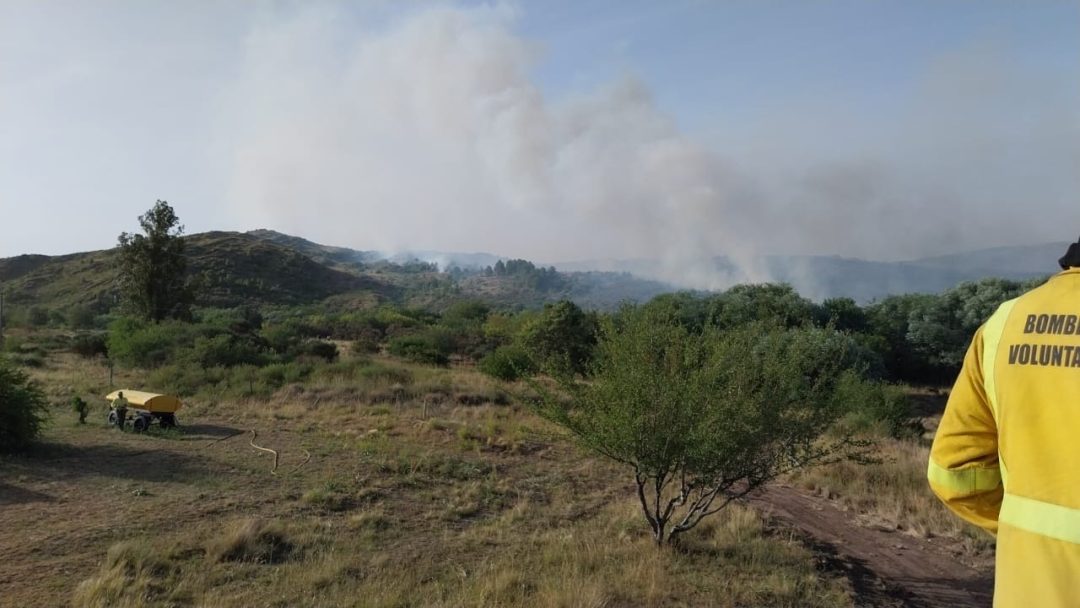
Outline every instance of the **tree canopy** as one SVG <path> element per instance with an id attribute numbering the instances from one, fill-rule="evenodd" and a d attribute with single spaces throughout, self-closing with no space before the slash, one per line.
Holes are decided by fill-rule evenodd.
<path id="1" fill-rule="evenodd" d="M 42 389 L 23 372 L 0 358 L 0 452 L 13 452 L 25 450 L 38 435 L 45 421 L 47 401 Z"/>
<path id="2" fill-rule="evenodd" d="M 155 322 L 167 319 L 190 319 L 192 295 L 187 282 L 183 235 L 183 227 L 173 209 L 166 201 L 158 200 L 152 208 L 137 218 L 144 234 L 121 233 L 118 240 L 120 273 L 119 284 L 121 296 L 128 312 L 137 317 Z"/>
<path id="3" fill-rule="evenodd" d="M 841 456 L 853 444 L 844 437 L 831 442 L 819 440 L 824 432 L 847 411 L 839 392 L 850 393 L 850 384 L 860 382 L 857 373 L 844 367 L 850 340 L 836 331 L 818 328 L 788 329 L 758 322 L 729 330 L 710 325 L 697 334 L 672 319 L 634 306 L 602 325 L 593 374 L 588 381 L 565 384 L 569 400 L 546 394 L 537 409 L 542 415 L 570 429 L 588 448 L 632 468 L 642 509 L 658 544 L 671 540 L 736 499 L 789 470 Z"/>

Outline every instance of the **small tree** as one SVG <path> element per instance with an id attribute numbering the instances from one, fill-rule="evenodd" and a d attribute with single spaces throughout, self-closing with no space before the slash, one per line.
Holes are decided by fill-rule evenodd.
<path id="1" fill-rule="evenodd" d="M 72 409 L 79 417 L 79 424 L 85 424 L 89 410 L 88 405 L 80 396 L 73 396 L 71 402 Z"/>
<path id="2" fill-rule="evenodd" d="M 40 387 L 29 379 L 26 374 L 0 359 L 0 452 L 13 452 L 25 450 L 38 435 L 45 420 L 47 403 L 45 396 Z"/>
<path id="3" fill-rule="evenodd" d="M 49 324 L 49 310 L 43 307 L 37 306 L 29 308 L 27 319 L 29 325 L 35 327 L 43 327 Z"/>
<path id="4" fill-rule="evenodd" d="M 814 329 L 792 330 L 756 324 L 726 331 L 707 326 L 701 333 L 692 333 L 675 320 L 634 308 L 622 310 L 617 323 L 607 322 L 602 329 L 596 364 L 589 382 L 565 384 L 570 400 L 544 395 L 538 408 L 541 414 L 569 429 L 589 448 L 633 469 L 639 502 L 658 545 L 673 541 L 705 518 L 783 473 L 855 452 L 856 443 L 847 438 L 824 440 L 821 435 L 846 411 L 835 390 L 855 374 L 842 368 L 843 351 L 850 342 L 832 330 Z"/>
<path id="5" fill-rule="evenodd" d="M 191 293 L 186 278 L 186 261 L 182 237 L 183 227 L 173 209 L 167 202 L 158 200 L 152 208 L 138 218 L 144 234 L 120 233 L 119 240 L 120 292 L 128 311 L 137 317 L 155 322 L 171 318 L 186 320 L 190 318 Z"/>
<path id="6" fill-rule="evenodd" d="M 598 329 L 596 315 L 585 312 L 573 302 L 565 300 L 552 304 L 546 304 L 539 316 L 527 324 L 522 330 L 521 343 L 530 353 L 536 361 L 548 371 L 561 375 L 586 373 L 592 359 L 596 343 Z"/>

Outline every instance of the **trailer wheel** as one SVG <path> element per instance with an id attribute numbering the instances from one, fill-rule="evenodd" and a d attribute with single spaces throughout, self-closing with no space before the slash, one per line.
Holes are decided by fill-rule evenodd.
<path id="1" fill-rule="evenodd" d="M 175 418 L 173 414 L 164 414 L 159 417 L 159 424 L 162 429 L 167 429 L 176 427 L 176 422 Z"/>
<path id="2" fill-rule="evenodd" d="M 115 410 L 110 410 L 108 414 L 107 420 L 109 426 L 117 426 L 118 422 L 118 417 Z"/>
<path id="3" fill-rule="evenodd" d="M 149 426 L 149 418 L 146 416 L 136 416 L 132 423 L 132 429 L 136 432 L 142 432 L 146 430 Z"/>

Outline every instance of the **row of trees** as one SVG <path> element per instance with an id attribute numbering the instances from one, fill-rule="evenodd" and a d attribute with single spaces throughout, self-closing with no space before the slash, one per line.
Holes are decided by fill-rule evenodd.
<path id="1" fill-rule="evenodd" d="M 666 312 L 688 328 L 699 328 L 709 323 L 726 329 L 757 321 L 766 321 L 788 328 L 805 326 L 830 327 L 851 335 L 871 359 L 877 375 L 890 380 L 921 384 L 949 382 L 956 375 L 973 333 L 1002 302 L 1015 297 L 1039 284 L 1042 280 L 1019 282 L 1000 279 L 964 283 L 941 294 L 910 294 L 891 296 L 865 306 L 860 306 L 849 298 L 828 299 L 819 304 L 802 297 L 789 286 L 776 284 L 740 285 L 720 294 L 706 295 L 681 293 L 658 296 L 646 306 Z"/>

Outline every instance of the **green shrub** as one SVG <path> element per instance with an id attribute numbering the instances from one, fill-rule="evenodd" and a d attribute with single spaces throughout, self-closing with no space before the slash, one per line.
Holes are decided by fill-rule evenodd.
<path id="1" fill-rule="evenodd" d="M 71 402 L 72 409 L 79 417 L 79 424 L 85 424 L 86 418 L 89 412 L 89 406 L 80 396 L 73 396 Z"/>
<path id="2" fill-rule="evenodd" d="M 847 377 L 838 385 L 836 395 L 842 409 L 847 413 L 843 420 L 845 427 L 855 431 L 874 431 L 898 438 L 910 433 L 912 429 L 909 423 L 911 416 L 910 400 L 902 386 L 867 382 L 854 377 Z"/>
<path id="3" fill-rule="evenodd" d="M 30 380 L 26 374 L 0 358 L 0 452 L 15 452 L 25 450 L 39 434 L 45 420 L 47 403 L 45 395 L 40 386 Z"/>
<path id="4" fill-rule="evenodd" d="M 11 356 L 12 360 L 19 365 L 25 367 L 40 368 L 45 366 L 45 357 L 38 351 L 30 351 L 28 352 L 18 353 Z"/>
<path id="5" fill-rule="evenodd" d="M 508 381 L 513 381 L 536 372 L 536 367 L 526 350 L 516 345 L 504 345 L 480 360 L 479 365 L 480 371 L 499 380 Z"/>
<path id="6" fill-rule="evenodd" d="M 12 353 L 21 353 L 26 343 L 24 338 L 16 336 L 12 336 L 6 338 L 2 343 L 3 348 L 1 352 Z"/>
<path id="7" fill-rule="evenodd" d="M 357 380 L 367 384 L 396 384 L 407 385 L 412 383 L 413 379 L 412 373 L 406 369 L 395 367 L 390 367 L 378 364 L 373 364 L 360 368 L 356 373 Z"/>
<path id="8" fill-rule="evenodd" d="M 78 334 L 72 341 L 71 346 L 72 351 L 85 358 L 92 358 L 99 355 L 106 356 L 108 355 L 106 336 L 101 334 L 93 333 Z"/>
<path id="9" fill-rule="evenodd" d="M 157 390 L 180 395 L 193 395 L 214 387 L 225 377 L 226 369 L 221 367 L 211 368 L 205 368 L 195 364 L 187 363 L 177 363 L 159 367 L 150 372 L 147 378 L 147 385 Z"/>
<path id="10" fill-rule="evenodd" d="M 258 375 L 260 380 L 272 388 L 278 388 L 285 385 L 300 382 L 309 376 L 313 369 L 311 365 L 297 362 L 292 362 L 288 363 L 280 363 L 268 365 L 259 370 Z"/>
<path id="11" fill-rule="evenodd" d="M 329 362 L 333 362 L 338 358 L 339 354 L 338 348 L 334 343 L 317 340 L 311 340 L 303 344 L 300 350 L 300 354 L 323 359 Z"/>
<path id="12" fill-rule="evenodd" d="M 91 329 L 96 327 L 96 316 L 94 310 L 86 306 L 77 306 L 68 310 L 66 321 L 69 326 L 76 329 Z"/>
<path id="13" fill-rule="evenodd" d="M 746 492 L 792 470 L 845 456 L 859 456 L 858 446 L 845 436 L 832 440 L 821 439 L 845 413 L 838 392 L 863 380 L 841 364 L 847 343 L 832 338 L 829 330 L 783 329 L 768 323 L 757 323 L 725 331 L 709 325 L 700 333 L 689 331 L 678 319 L 639 307 L 623 307 L 619 323 L 608 321 L 602 326 L 593 376 L 586 382 L 564 381 L 562 395 L 548 394 L 537 382 L 533 385 L 542 396 L 536 411 L 568 429 L 588 448 L 626 466 L 636 483 L 639 502 L 657 544 L 670 542 L 728 503 L 713 504 L 714 498 L 736 489 Z"/>
<path id="14" fill-rule="evenodd" d="M 379 351 L 380 341 L 373 336 L 364 335 L 359 337 L 352 341 L 350 348 L 351 352 L 358 355 L 363 355 L 376 353 Z"/>
<path id="15" fill-rule="evenodd" d="M 35 327 L 43 327 L 49 324 L 50 317 L 50 313 L 48 309 L 39 306 L 35 306 L 30 308 L 27 314 L 27 320 L 29 325 Z"/>
<path id="16" fill-rule="evenodd" d="M 107 345 L 111 358 L 125 365 L 148 368 L 160 366 L 170 361 L 178 352 L 190 347 L 194 343 L 198 330 L 198 326 L 178 321 L 166 321 L 154 323 L 123 317 L 111 323 Z"/>
<path id="17" fill-rule="evenodd" d="M 262 329 L 261 335 L 270 349 L 275 353 L 282 354 L 293 352 L 304 339 L 312 336 L 313 332 L 307 326 L 297 321 L 291 320 Z"/>
<path id="18" fill-rule="evenodd" d="M 532 358 L 546 370 L 559 375 L 572 375 L 585 374 L 592 362 L 597 341 L 598 323 L 595 314 L 585 312 L 571 301 L 565 300 L 552 304 L 546 304 L 540 315 L 523 328 L 521 337 L 522 343 L 532 356 Z"/>
<path id="19" fill-rule="evenodd" d="M 231 367 L 241 365 L 259 365 L 265 362 L 266 356 L 264 348 L 252 338 L 248 336 L 229 334 L 221 334 L 211 337 L 201 337 L 197 338 L 188 356 L 191 360 L 204 367 Z"/>
<path id="20" fill-rule="evenodd" d="M 425 364 L 443 366 L 449 363 L 448 350 L 444 344 L 440 344 L 436 336 L 431 333 L 404 336 L 391 340 L 388 346 L 388 350 L 391 354 L 413 362 Z"/>

